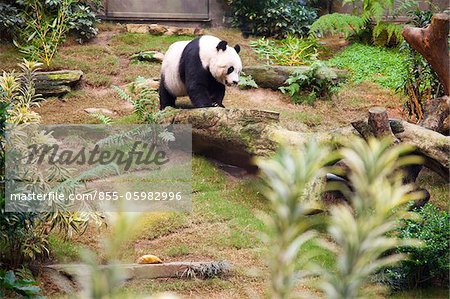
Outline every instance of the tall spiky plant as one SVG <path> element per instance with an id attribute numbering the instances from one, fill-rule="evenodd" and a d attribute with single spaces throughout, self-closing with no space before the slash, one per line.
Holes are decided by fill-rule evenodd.
<path id="1" fill-rule="evenodd" d="M 417 198 L 410 185 L 402 185 L 400 169 L 406 165 L 420 162 L 415 158 L 403 156 L 412 149 L 403 145 L 391 147 L 389 141 L 370 140 L 367 144 L 364 140 L 355 138 L 348 146 L 333 155 L 327 148 L 311 143 L 297 150 L 290 150 L 283 148 L 272 160 L 259 162 L 266 185 L 264 194 L 271 202 L 273 213 L 268 221 L 271 235 L 266 235 L 266 239 L 271 245 L 271 257 L 270 261 L 272 298 L 293 298 L 293 290 L 298 278 L 303 277 L 295 272 L 295 264 L 304 270 L 303 274 L 314 273 L 318 276 L 321 289 L 327 298 L 353 299 L 366 297 L 362 292 L 370 281 L 370 277 L 381 268 L 391 265 L 405 258 L 404 254 L 392 254 L 392 250 L 400 246 L 410 246 L 419 244 L 411 239 L 400 239 L 391 234 L 400 224 L 399 219 L 410 216 L 407 203 Z M 311 186 L 311 182 L 324 175 L 325 165 L 337 156 L 341 157 L 350 170 L 348 183 L 353 189 L 341 187 L 342 191 L 350 199 L 353 209 L 343 205 L 334 206 L 330 208 L 328 236 L 320 238 L 319 246 L 336 259 L 336 269 L 331 270 L 322 266 L 308 263 L 308 259 L 314 254 L 314 249 L 308 246 L 299 258 L 298 253 L 305 242 L 315 239 L 314 221 L 316 216 L 306 216 L 309 210 L 308 200 L 313 195 L 307 191 Z"/>
<path id="2" fill-rule="evenodd" d="M 324 175 L 324 167 L 333 157 L 327 148 L 320 146 L 315 143 L 310 143 L 296 150 L 281 149 L 272 160 L 259 160 L 258 165 L 262 171 L 265 184 L 263 193 L 270 201 L 273 214 L 265 218 L 270 231 L 269 234 L 264 235 L 264 239 L 271 248 L 271 257 L 269 265 L 271 273 L 271 288 L 272 298 L 282 299 L 291 297 L 296 281 L 302 273 L 296 273 L 296 265 L 302 264 L 305 269 L 309 256 L 303 256 L 300 263 L 298 255 L 303 245 L 314 237 L 315 233 L 312 229 L 317 219 L 306 216 L 311 210 L 312 206 L 308 199 L 310 198 L 312 189 L 311 184 L 318 178 Z"/>
<path id="3" fill-rule="evenodd" d="M 332 207 L 328 232 L 338 249 L 336 256 L 337 266 L 336 270 L 332 272 L 322 268 L 320 272 L 322 281 L 321 286 L 327 298 L 339 299 L 364 298 L 369 296 L 363 293 L 364 288 L 370 281 L 370 277 L 381 268 L 392 265 L 406 258 L 403 254 L 393 254 L 391 250 L 403 246 L 415 246 L 420 243 L 410 239 L 400 239 L 391 234 L 400 224 L 399 219 L 413 216 L 408 210 L 408 203 L 418 198 L 418 194 L 412 192 L 413 188 L 409 185 L 403 185 L 401 168 L 412 163 L 420 162 L 418 158 L 404 155 L 413 149 L 404 145 L 398 145 L 393 148 L 388 140 L 379 141 L 373 138 L 368 143 L 361 139 L 355 139 L 346 147 L 340 150 L 343 160 L 350 170 L 349 179 L 353 190 L 350 199 L 353 207 L 353 211 L 342 205 Z"/>

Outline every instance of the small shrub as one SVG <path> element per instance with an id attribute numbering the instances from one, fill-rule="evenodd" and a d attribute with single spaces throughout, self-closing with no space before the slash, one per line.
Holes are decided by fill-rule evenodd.
<path id="1" fill-rule="evenodd" d="M 304 4 L 297 0 L 265 0 L 261 1 L 247 0 L 228 0 L 233 12 L 232 25 L 242 30 L 244 34 L 248 34 L 260 36 L 283 38 L 290 34 L 299 35 L 304 35 L 308 33 L 310 26 L 317 17 L 316 10 Z"/>
<path id="2" fill-rule="evenodd" d="M 278 41 L 262 38 L 249 44 L 257 54 L 259 58 L 269 64 L 292 66 L 310 64 L 317 60 L 319 45 L 316 39 L 310 38 L 303 39 L 290 35 L 284 39 Z"/>
<path id="3" fill-rule="evenodd" d="M 7 3 L 0 3 L 0 39 L 10 38 L 14 35 L 14 30 L 23 26 L 24 20 L 20 14 L 18 9 L 14 6 Z"/>
<path id="4" fill-rule="evenodd" d="M 143 122 L 147 123 L 157 123 L 165 116 L 159 109 L 159 99 L 157 90 L 151 88 L 147 86 L 146 79 L 142 77 L 138 77 L 130 86 L 128 92 L 117 86 L 111 86 L 118 94 L 120 98 L 130 103 L 134 106 L 134 111 Z"/>
<path id="5" fill-rule="evenodd" d="M 239 89 L 248 89 L 255 88 L 255 89 L 259 88 L 259 87 L 252 77 L 251 75 L 246 75 L 245 73 L 241 73 L 240 79 L 238 85 Z"/>
<path id="6" fill-rule="evenodd" d="M 282 93 L 290 95 L 291 99 L 294 104 L 304 103 L 311 104 L 319 98 L 331 98 L 332 95 L 337 92 L 339 85 L 336 81 L 335 73 L 330 70 L 321 62 L 315 62 L 308 71 L 297 70 L 286 80 L 285 84 L 288 85 L 279 88 Z"/>
<path id="7" fill-rule="evenodd" d="M 385 271 L 387 282 L 394 290 L 407 289 L 428 286 L 435 284 L 449 288 L 449 281 L 450 259 L 449 253 L 450 227 L 450 214 L 446 211 L 441 211 L 430 203 L 418 210 L 419 218 L 417 219 L 404 220 L 405 225 L 398 230 L 399 238 L 413 238 L 421 240 L 424 245 L 423 247 L 399 248 L 397 252 L 408 254 L 411 258 L 403 263 L 398 267 L 389 269 Z"/>
<path id="8" fill-rule="evenodd" d="M 98 0 L 91 3 L 87 2 L 80 1 L 76 1 L 70 5 L 68 15 L 69 13 L 69 28 L 70 32 L 74 34 L 78 42 L 82 43 L 89 40 L 93 38 L 98 34 L 98 30 L 96 26 L 100 20 L 96 16 L 95 12 L 99 9 L 100 4 Z"/>

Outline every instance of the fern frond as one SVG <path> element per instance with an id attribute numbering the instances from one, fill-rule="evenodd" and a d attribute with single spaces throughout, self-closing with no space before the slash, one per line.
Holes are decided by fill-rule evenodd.
<path id="1" fill-rule="evenodd" d="M 112 124 L 113 121 L 112 120 L 109 116 L 99 113 L 91 113 L 90 115 L 95 118 L 97 119 L 103 124 L 109 125 Z"/>
<path id="2" fill-rule="evenodd" d="M 116 91 L 121 99 L 133 104 L 133 100 L 131 96 L 127 94 L 125 90 L 124 91 L 121 87 L 114 85 L 112 85 L 112 89 Z"/>
<path id="3" fill-rule="evenodd" d="M 310 35 L 314 37 L 321 35 L 342 33 L 347 37 L 353 34 L 356 34 L 362 30 L 366 26 L 366 22 L 365 18 L 357 16 L 337 13 L 332 13 L 334 14 L 323 15 L 311 25 L 310 31 Z"/>
<path id="4" fill-rule="evenodd" d="M 374 43 L 379 45 L 384 46 L 390 42 L 392 38 L 395 38 L 397 44 L 401 44 L 403 41 L 402 30 L 403 32 L 403 26 L 398 24 L 380 22 L 380 23 L 376 24 L 374 28 L 373 29 L 373 37 Z"/>

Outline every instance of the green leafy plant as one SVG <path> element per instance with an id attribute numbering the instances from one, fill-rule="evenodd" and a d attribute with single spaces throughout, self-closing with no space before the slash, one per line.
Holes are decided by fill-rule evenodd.
<path id="1" fill-rule="evenodd" d="M 403 262 L 397 267 L 386 269 L 383 276 L 383 281 L 390 285 L 393 290 L 400 290 L 435 285 L 448 288 L 449 284 L 450 256 L 449 257 L 450 235 L 450 214 L 446 211 L 441 211 L 430 203 L 417 210 L 419 217 L 415 219 L 404 220 L 405 225 L 396 231 L 400 238 L 414 238 L 422 241 L 425 246 L 418 248 L 413 247 L 407 248 L 399 247 L 396 252 L 410 255 L 409 259 Z"/>
<path id="2" fill-rule="evenodd" d="M 109 125 L 113 123 L 112 118 L 108 116 L 101 113 L 92 113 L 90 115 L 100 121 L 101 124 Z"/>
<path id="3" fill-rule="evenodd" d="M 165 117 L 165 113 L 159 110 L 159 98 L 157 90 L 149 87 L 147 83 L 147 79 L 142 77 L 138 77 L 128 88 L 128 92 L 121 88 L 117 86 L 111 86 L 118 94 L 120 98 L 130 103 L 134 106 L 135 112 L 141 120 L 147 123 L 157 123 Z"/>
<path id="4" fill-rule="evenodd" d="M 306 71 L 299 69 L 297 70 L 286 80 L 285 85 L 279 88 L 282 93 L 287 94 L 291 97 L 291 101 L 295 104 L 306 103 L 311 104 L 319 98 L 329 98 L 338 91 L 339 87 L 336 78 L 336 74 L 329 69 L 321 62 L 316 62 Z"/>
<path id="5" fill-rule="evenodd" d="M 13 271 L 8 271 L 0 270 L 0 296 L 5 296 L 14 294 L 23 296 L 25 298 L 34 298 L 32 299 L 45 298 L 40 295 L 41 289 L 37 285 L 35 281 L 31 279 L 17 278 Z"/>
<path id="6" fill-rule="evenodd" d="M 269 64 L 283 65 L 292 66 L 309 64 L 317 60 L 319 45 L 316 39 L 310 38 L 300 38 L 290 35 L 284 39 L 275 41 L 270 39 L 262 38 L 256 41 L 251 42 L 250 44 L 253 49 L 258 55 L 259 58 Z"/>
<path id="7" fill-rule="evenodd" d="M 0 5 L 0 39 L 6 39 L 11 38 L 14 34 L 15 30 L 22 27 L 24 23 L 24 20 L 20 14 L 18 8 L 13 5 L 6 3 L 2 2 Z"/>
<path id="8" fill-rule="evenodd" d="M 229 0 L 228 2 L 233 12 L 232 23 L 234 27 L 240 28 L 245 35 L 270 36 L 281 38 L 285 37 L 290 34 L 299 35 L 303 35 L 307 34 L 309 27 L 317 17 L 316 10 L 296 0 L 265 0 L 261 1 L 247 0 Z"/>
<path id="9" fill-rule="evenodd" d="M 263 239 L 270 247 L 270 254 L 269 265 L 271 277 L 271 298 L 291 298 L 296 281 L 306 274 L 296 272 L 296 267 L 307 268 L 308 262 L 313 254 L 309 252 L 305 255 L 299 256 L 300 250 L 317 235 L 313 229 L 317 224 L 318 218 L 307 217 L 312 210 L 312 205 L 308 201 L 312 196 L 311 184 L 321 176 L 325 175 L 325 167 L 334 157 L 327 148 L 312 142 L 296 150 L 280 149 L 271 160 L 261 160 L 257 163 L 263 174 L 264 186 L 262 190 L 266 198 L 270 201 L 272 213 L 264 218 L 270 231 L 263 234 Z"/>
<path id="10" fill-rule="evenodd" d="M 299 278 L 311 275 L 317 275 L 318 283 L 326 298 L 362 298 L 367 296 L 365 287 L 370 283 L 372 275 L 380 269 L 406 259 L 404 254 L 392 252 L 399 246 L 419 246 L 418 242 L 409 237 L 401 238 L 391 234 L 402 225 L 398 220 L 411 217 L 412 213 L 408 209 L 408 203 L 416 198 L 416 194 L 411 192 L 412 186 L 402 184 L 401 168 L 412 163 L 418 163 L 417 159 L 404 155 L 413 149 L 403 145 L 392 147 L 388 140 L 380 141 L 373 139 L 367 142 L 362 139 L 356 138 L 348 142 L 346 146 L 332 155 L 326 146 L 317 146 L 313 141 L 299 149 L 289 149 L 283 148 L 270 160 L 257 163 L 261 168 L 266 187 L 263 194 L 271 201 L 272 213 L 269 219 L 270 234 L 265 238 L 272 246 L 270 264 L 271 274 L 272 298 L 292 298 L 294 283 Z M 317 227 L 313 222 L 318 220 L 308 215 L 315 203 L 311 201 L 312 195 L 321 191 L 309 192 L 314 181 L 325 175 L 326 170 L 324 166 L 341 157 L 349 169 L 348 177 L 352 190 L 342 184 L 339 189 L 349 198 L 351 207 L 342 204 L 330 207 L 330 215 L 319 221 L 326 224 L 328 234 L 321 237 L 315 236 Z M 298 256 L 299 250 L 305 242 L 320 241 L 315 244 L 328 252 L 337 261 L 334 269 L 320 265 L 308 263 L 316 252 L 313 246 L 309 246 Z M 298 257 L 297 263 L 300 267 L 299 272 L 295 271 L 294 264 Z"/>
<path id="11" fill-rule="evenodd" d="M 320 267 L 318 272 L 322 278 L 321 287 L 327 298 L 361 298 L 366 297 L 364 286 L 371 282 L 371 277 L 378 271 L 387 266 L 393 265 L 407 258 L 404 254 L 392 252 L 398 246 L 421 246 L 418 241 L 410 237 L 400 238 L 391 234 L 401 226 L 399 219 L 411 218 L 413 213 L 409 211 L 409 203 L 417 198 L 418 194 L 412 192 L 413 187 L 409 185 L 403 185 L 401 168 L 406 165 L 415 164 L 421 160 L 404 154 L 411 153 L 412 148 L 402 145 L 392 147 L 389 140 L 379 141 L 373 138 L 367 142 L 361 139 L 355 139 L 339 152 L 344 162 L 350 169 L 349 179 L 352 190 L 341 185 L 340 189 L 349 196 L 353 211 L 343 205 L 331 206 L 328 231 L 333 243 L 328 246 L 329 252 L 335 252 L 337 266 L 335 271 Z M 320 245 L 327 249 L 325 240 Z"/>
<path id="12" fill-rule="evenodd" d="M 241 73 L 240 79 L 238 85 L 239 88 L 242 89 L 248 89 L 252 88 L 256 89 L 259 88 L 259 87 L 251 75 L 246 75 L 245 73 Z"/>
<path id="13" fill-rule="evenodd" d="M 2 173 L 0 203 L 0 259 L 1 263 L 12 268 L 27 264 L 49 255 L 48 242 L 49 233 L 53 230 L 57 230 L 66 237 L 70 237 L 73 231 L 80 234 L 85 230 L 89 221 L 93 220 L 97 223 L 102 223 L 102 216 L 89 210 L 77 212 L 67 212 L 62 205 L 56 212 L 49 206 L 49 211 L 44 213 L 29 211 L 6 212 L 5 207 L 4 189 L 5 181 L 4 174 L 5 160 L 5 148 L 8 148 L 9 164 L 16 166 L 10 170 L 9 179 L 19 177 L 23 179 L 22 187 L 26 192 L 30 190 L 43 193 L 50 191 L 65 192 L 77 187 L 83 177 L 73 179 L 69 170 L 55 166 L 43 171 L 34 160 L 24 165 L 23 155 L 28 153 L 28 145 L 33 144 L 40 145 L 45 144 L 51 146 L 54 140 L 50 134 L 38 129 L 37 125 L 40 121 L 39 115 L 30 109 L 41 99 L 35 92 L 35 71 L 41 64 L 25 61 L 19 65 L 23 72 L 19 77 L 12 73 L 4 72 L 0 79 L 0 99 L 1 107 L 8 110 L 2 112 L 2 125 L 5 121 L 11 124 L 8 133 L 9 138 L 5 138 L 4 126 L 2 128 L 1 143 Z M 17 189 L 18 193 L 23 189 Z"/>
<path id="14" fill-rule="evenodd" d="M 366 25 L 366 21 L 362 18 L 358 16 L 338 13 L 331 14 L 327 14 L 322 16 L 316 21 L 312 24 L 310 29 L 311 35 L 315 36 L 319 35 L 322 36 L 328 34 L 334 35 L 338 34 L 342 34 L 346 37 L 357 34 L 363 30 Z"/>
<path id="15" fill-rule="evenodd" d="M 101 6 L 101 1 L 98 0 L 94 1 L 75 1 L 69 6 L 69 10 L 68 14 L 69 18 L 68 24 L 70 32 L 74 34 L 78 42 L 81 43 L 85 42 L 95 37 L 98 33 L 98 28 L 95 26 L 100 22 L 95 13 Z"/>
<path id="16" fill-rule="evenodd" d="M 348 38 L 355 38 L 359 41 L 365 41 L 365 36 L 368 35 L 373 43 L 383 46 L 392 44 L 393 45 L 399 45 L 403 40 L 401 33 L 403 26 L 382 21 L 382 18 L 387 10 L 392 13 L 394 0 L 343 0 L 341 4 L 352 4 L 356 8 L 353 15 L 337 13 L 323 15 L 311 25 L 310 34 L 313 36 L 323 36 L 327 34 L 335 34 L 339 33 Z"/>

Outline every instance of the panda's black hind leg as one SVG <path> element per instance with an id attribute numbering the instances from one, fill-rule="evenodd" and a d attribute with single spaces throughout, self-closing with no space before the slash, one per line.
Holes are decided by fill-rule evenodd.
<path id="1" fill-rule="evenodd" d="M 164 83 L 164 79 L 162 77 L 160 84 L 159 90 L 160 104 L 160 110 L 164 110 L 167 106 L 175 107 L 176 96 L 175 98 L 166 88 Z"/>

